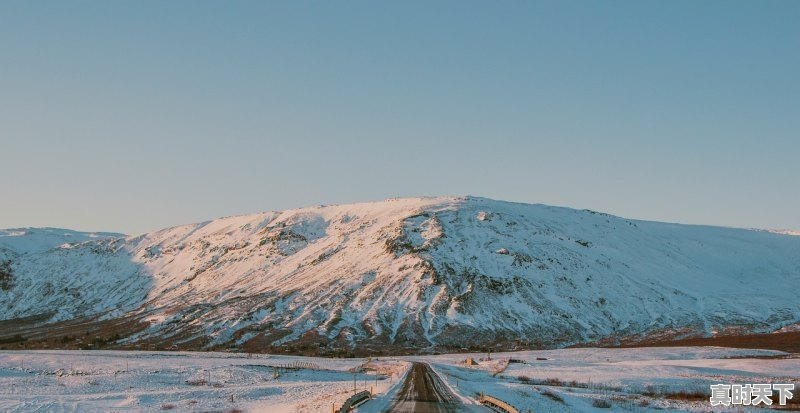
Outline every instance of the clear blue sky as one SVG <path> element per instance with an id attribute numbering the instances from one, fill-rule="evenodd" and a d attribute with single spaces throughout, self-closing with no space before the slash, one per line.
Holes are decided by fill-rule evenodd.
<path id="1" fill-rule="evenodd" d="M 800 1 L 586 1 L 261 2 L 137 1 L 2 1 L 0 14 L 0 227 L 53 226 L 134 233 L 221 216 L 326 203 L 344 203 L 398 196 L 461 194 L 593 209 L 633 218 L 747 227 L 800 227 Z"/>

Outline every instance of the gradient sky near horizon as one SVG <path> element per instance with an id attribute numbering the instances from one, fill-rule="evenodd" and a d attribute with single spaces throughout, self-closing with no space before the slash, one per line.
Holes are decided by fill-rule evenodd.
<path id="1" fill-rule="evenodd" d="M 468 194 L 506 200 L 587 208 L 632 218 L 675 222 L 763 228 L 800 228 L 800 2 L 796 1 L 435 1 L 371 2 L 139 1 L 3 1 L 0 12 L 0 227 L 47 226 L 135 233 L 222 216 L 319 204 L 344 203 L 401 196 Z"/>

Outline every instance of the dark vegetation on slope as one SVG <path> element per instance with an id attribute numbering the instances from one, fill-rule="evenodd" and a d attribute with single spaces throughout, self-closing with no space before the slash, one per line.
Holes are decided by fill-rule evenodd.
<path id="1" fill-rule="evenodd" d="M 12 289 L 14 285 L 14 280 L 13 273 L 10 260 L 0 260 L 0 290 L 7 291 Z"/>
<path id="2" fill-rule="evenodd" d="M 618 346 L 623 348 L 636 347 L 663 347 L 686 346 L 714 346 L 738 348 L 778 350 L 794 353 L 800 353 L 800 331 L 790 332 L 759 334 L 750 334 L 731 336 L 703 337 L 672 340 L 644 341 L 634 344 L 629 344 Z"/>
<path id="3" fill-rule="evenodd" d="M 107 320 L 89 318 L 42 324 L 49 316 L 45 316 L 0 321 L 0 350 L 25 349 L 94 349 L 220 351 L 335 357 L 351 357 L 448 353 L 529 350 L 552 348 L 531 342 L 521 342 L 517 340 L 499 340 L 495 346 L 488 346 L 471 344 L 462 346 L 409 347 L 385 343 L 362 343 L 354 348 L 324 346 L 317 338 L 307 335 L 295 341 L 279 346 L 270 344 L 289 332 L 277 330 L 263 333 L 242 346 L 222 345 L 209 348 L 207 339 L 200 338 L 176 346 L 175 342 L 187 338 L 183 336 L 161 337 L 128 342 L 124 339 L 146 329 L 149 323 L 139 318 L 129 317 Z M 633 348 L 640 347 L 707 346 L 777 350 L 800 354 L 800 332 L 790 332 L 676 339 L 641 340 L 616 346 L 601 345 L 607 347 Z M 597 342 L 573 345 L 569 347 L 598 347 Z"/>

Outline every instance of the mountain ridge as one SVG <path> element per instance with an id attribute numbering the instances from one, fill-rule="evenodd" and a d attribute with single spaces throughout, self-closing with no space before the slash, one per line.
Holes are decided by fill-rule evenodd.
<path id="1" fill-rule="evenodd" d="M 6 261 L 13 280 L 0 294 L 0 320 L 17 321 L 9 334 L 23 332 L 36 339 L 53 341 L 52 326 L 81 320 L 97 327 L 116 320 L 130 320 L 113 341 L 116 346 L 169 345 L 200 349 L 236 346 L 249 349 L 314 348 L 322 352 L 346 349 L 424 349 L 484 346 L 496 343 L 509 346 L 548 347 L 649 335 L 681 337 L 724 333 L 773 331 L 800 322 L 800 304 L 790 292 L 800 286 L 800 239 L 763 231 L 630 220 L 594 211 L 500 201 L 471 196 L 395 198 L 365 203 L 318 206 L 227 217 L 174 227 L 130 237 L 102 236 L 25 253 L 11 247 L 9 231 L 0 232 L 0 261 Z"/>

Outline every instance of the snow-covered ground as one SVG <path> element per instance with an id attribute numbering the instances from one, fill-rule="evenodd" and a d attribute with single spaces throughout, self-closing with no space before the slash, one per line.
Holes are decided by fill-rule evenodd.
<path id="1" fill-rule="evenodd" d="M 372 389 L 378 396 L 358 409 L 359 413 L 380 413 L 389 405 L 411 361 L 428 362 L 463 401 L 473 403 L 480 392 L 508 401 L 521 411 L 550 412 L 644 411 L 660 409 L 668 411 L 714 411 L 706 399 L 687 402 L 668 397 L 672 393 L 699 391 L 709 393 L 708 385 L 716 383 L 800 383 L 800 358 L 770 358 L 786 355 L 777 351 L 730 349 L 711 347 L 683 347 L 677 348 L 605 349 L 570 349 L 491 354 L 491 360 L 484 354 L 455 354 L 434 356 L 367 359 L 335 359 L 218 353 L 97 351 L 0 351 L 0 412 L 57 411 L 243 411 L 281 413 L 330 412 L 332 405 L 338 406 L 352 393 L 354 376 L 358 389 Z M 610 401 L 611 410 L 592 407 L 593 400 Z M 299 364 L 307 368 L 280 371 L 276 367 Z M 466 358 L 471 358 L 478 364 L 466 366 Z"/>
<path id="2" fill-rule="evenodd" d="M 329 413 L 333 404 L 340 405 L 353 391 L 354 379 L 359 390 L 371 389 L 377 393 L 385 392 L 392 382 L 396 383 L 406 369 L 406 362 L 381 363 L 377 382 L 375 372 L 369 369 L 362 373 L 352 373 L 366 363 L 366 359 L 333 359 L 236 354 L 222 353 L 93 351 L 1 351 L 0 356 L 0 412 L 64 411 L 79 412 L 110 411 L 245 411 L 277 413 L 314 412 Z M 280 368 L 299 364 L 304 368 L 293 370 Z"/>
<path id="3" fill-rule="evenodd" d="M 487 354 L 461 354 L 434 356 L 427 359 L 439 374 L 465 396 L 475 396 L 482 392 L 510 403 L 523 412 L 555 412 L 649 411 L 653 410 L 702 412 L 711 411 L 741 411 L 736 406 L 723 409 L 711 408 L 708 400 L 711 384 L 780 383 L 793 383 L 800 391 L 800 358 L 776 358 L 787 355 L 781 352 L 765 350 L 732 349 L 716 347 L 671 347 L 663 348 L 604 349 L 600 348 L 568 349 L 490 354 L 491 361 L 487 360 Z M 698 400 L 690 401 L 681 400 L 681 393 L 705 393 Z M 612 408 L 598 408 L 593 406 L 595 400 L 608 401 Z M 467 366 L 465 362 L 470 356 L 478 365 Z M 800 398 L 796 390 L 794 400 Z M 508 363 L 509 359 L 520 361 Z"/>

